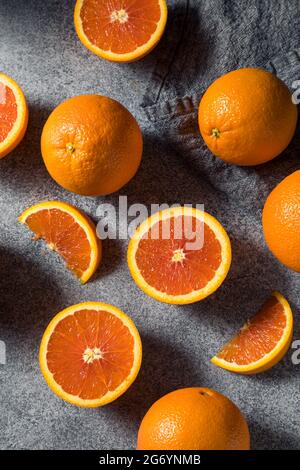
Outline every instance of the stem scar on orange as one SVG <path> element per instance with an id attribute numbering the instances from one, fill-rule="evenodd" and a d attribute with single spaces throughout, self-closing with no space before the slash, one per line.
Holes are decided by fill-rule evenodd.
<path id="1" fill-rule="evenodd" d="M 167 5 L 165 0 L 77 0 L 74 15 L 75 28 L 81 42 L 90 50 L 97 55 L 107 60 L 119 62 L 130 62 L 141 58 L 148 54 L 159 42 L 164 32 L 167 20 Z"/>
<path id="2" fill-rule="evenodd" d="M 142 346 L 140 336 L 136 327 L 131 319 L 119 309 L 111 305 L 100 302 L 85 302 L 67 308 L 55 316 L 48 326 L 42 338 L 39 357 L 41 370 L 47 383 L 52 391 L 62 399 L 72 404 L 82 407 L 99 407 L 111 402 L 116 399 L 126 391 L 134 381 L 140 369 L 142 356 Z"/>
<path id="3" fill-rule="evenodd" d="M 215 365 L 230 371 L 242 374 L 252 374 L 264 372 L 278 363 L 286 353 L 290 345 L 293 334 L 293 317 L 291 309 L 286 299 L 278 292 L 274 292 L 270 299 L 268 299 L 254 317 L 249 320 L 241 329 L 237 335 L 233 337 L 211 361 Z"/>
<path id="4" fill-rule="evenodd" d="M 220 223 L 213 217 L 206 212 L 188 207 L 176 207 L 157 212 L 142 223 L 133 235 L 128 248 L 128 264 L 132 277 L 140 288 L 148 295 L 159 301 L 174 304 L 186 304 L 195 302 L 203 299 L 217 290 L 224 280 L 229 270 L 231 262 L 231 245 L 228 235 Z"/>
<path id="5" fill-rule="evenodd" d="M 105 195 L 117 191 L 132 179 L 137 171 L 141 161 L 143 146 L 143 141 L 141 131 L 137 122 L 130 112 L 118 102 L 108 97 L 96 95 L 81 95 L 67 100 L 62 103 L 52 112 L 44 126 L 41 139 L 41 151 L 47 170 L 54 180 L 65 189 L 81 195 L 92 196 Z"/>
<path id="6" fill-rule="evenodd" d="M 226 162 L 239 165 L 257 165 L 268 161 L 279 155 L 289 144 L 295 132 L 297 120 L 297 107 L 293 104 L 291 94 L 288 88 L 279 78 L 267 71 L 256 68 L 243 68 L 225 74 L 212 83 L 202 97 L 199 107 L 199 126 L 201 134 L 206 144 L 213 154 Z"/>
<path id="7" fill-rule="evenodd" d="M 4 157 L 13 150 L 14 150 L 24 137 L 27 128 L 28 120 L 28 109 L 24 94 L 18 84 L 13 79 L 2 73 L 0 73 L 0 158 Z"/>
<path id="8" fill-rule="evenodd" d="M 49 201 L 40 203 L 25 210 L 19 218 L 20 222 L 28 226 L 31 231 L 35 233 L 34 241 L 40 238 L 45 240 L 49 248 L 56 251 L 63 258 L 66 263 L 68 268 L 76 275 L 83 284 L 86 283 L 95 272 L 101 260 L 102 254 L 102 244 L 96 233 L 96 228 L 93 222 L 84 214 L 72 205 L 58 201 Z"/>

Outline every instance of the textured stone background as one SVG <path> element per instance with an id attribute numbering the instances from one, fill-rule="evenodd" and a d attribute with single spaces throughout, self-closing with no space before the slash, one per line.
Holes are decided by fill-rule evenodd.
<path id="1" fill-rule="evenodd" d="M 280 266 L 265 247 L 260 224 L 260 212 L 266 195 L 283 177 L 299 167 L 299 131 L 283 156 L 260 168 L 244 169 L 229 167 L 215 160 L 205 148 L 197 132 L 196 108 L 204 88 L 217 76 L 236 67 L 251 65 L 264 66 L 276 73 L 290 86 L 295 79 L 300 79 L 299 56 L 299 4 L 298 0 L 273 2 L 174 0 L 168 2 L 171 7 L 167 33 L 156 50 L 141 62 L 119 65 L 102 61 L 84 48 L 77 39 L 73 26 L 73 0 L 0 0 L 0 70 L 14 77 L 24 89 L 30 109 L 29 129 L 21 145 L 0 163 L 0 337 L 7 345 L 7 365 L 0 365 L 0 448 L 63 449 L 117 449 L 134 448 L 139 423 L 149 406 L 162 395 L 176 388 L 193 385 L 211 387 L 227 395 L 243 410 L 249 423 L 253 448 L 298 448 L 300 443 L 299 394 L 299 366 L 291 364 L 291 349 L 283 361 L 271 371 L 259 376 L 240 377 L 214 367 L 208 360 L 274 289 L 280 290 L 291 302 L 295 316 L 295 339 L 300 338 L 299 321 L 299 276 Z M 27 207 L 45 199 L 61 199 L 77 205 L 95 218 L 96 208 L 104 199 L 79 197 L 61 190 L 49 177 L 42 162 L 39 145 L 41 130 L 51 110 L 64 99 L 80 93 L 96 93 L 108 95 L 121 101 L 139 120 L 144 133 L 145 147 L 142 165 L 135 179 L 120 191 L 120 195 L 127 195 L 130 203 L 204 203 L 207 210 L 216 215 L 229 231 L 233 247 L 233 265 L 228 279 L 216 294 L 198 304 L 180 307 L 161 304 L 145 296 L 133 282 L 127 270 L 125 241 L 105 241 L 103 263 L 95 279 L 86 286 L 80 286 L 53 253 L 47 253 L 42 244 L 33 244 L 27 231 L 17 223 L 17 216 Z M 94 410 L 78 409 L 61 401 L 51 393 L 40 374 L 37 357 L 41 336 L 50 319 L 64 307 L 84 300 L 100 300 L 114 304 L 132 316 L 142 335 L 144 354 L 143 366 L 137 380 L 127 393 L 113 404 Z M 104 200 L 118 205 L 118 193 Z"/>

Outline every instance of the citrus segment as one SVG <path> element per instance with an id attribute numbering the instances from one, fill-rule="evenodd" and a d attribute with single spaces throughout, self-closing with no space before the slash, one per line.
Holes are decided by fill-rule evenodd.
<path id="1" fill-rule="evenodd" d="M 68 308 L 55 316 L 45 331 L 40 348 L 40 363 L 42 372 L 52 391 L 65 400 L 76 405 L 86 407 L 94 407 L 101 406 L 112 401 L 125 392 L 134 380 L 139 370 L 141 362 L 141 343 L 138 331 L 131 319 L 117 308 L 100 302 L 86 302 Z"/>
<path id="2" fill-rule="evenodd" d="M 75 9 L 74 20 L 77 33 L 83 44 L 96 54 L 106 59 L 113 61 L 124 61 L 128 62 L 141 58 L 152 50 L 159 41 L 165 28 L 167 17 L 167 6 L 165 0 L 78 0 Z"/>
<path id="3" fill-rule="evenodd" d="M 208 214 L 199 210 L 185 207 L 179 207 L 175 209 L 168 209 L 155 214 L 141 224 L 130 241 L 128 252 L 128 264 L 132 275 L 137 284 L 149 295 L 163 302 L 183 304 L 197 301 L 207 296 L 216 290 L 225 278 L 229 269 L 231 260 L 231 250 L 229 238 L 220 223 L 214 218 Z"/>
<path id="4" fill-rule="evenodd" d="M 256 373 L 265 371 L 275 365 L 285 354 L 291 342 L 293 330 L 293 319 L 290 307 L 286 299 L 280 293 L 275 292 L 264 304 L 254 317 L 245 324 L 234 338 L 230 340 L 212 360 L 214 364 L 230 371 L 241 373 Z"/>
<path id="5" fill-rule="evenodd" d="M 17 117 L 17 106 L 15 97 L 13 91 L 7 86 L 0 82 L 0 143 L 4 141 L 11 130 L 12 129 Z"/>
<path id="6" fill-rule="evenodd" d="M 15 81 L 9 77 L 1 73 L 0 74 L 0 158 L 6 155 L 15 148 L 22 139 L 26 131 L 28 120 L 28 111 L 26 102 L 22 91 Z"/>
<path id="7" fill-rule="evenodd" d="M 76 208 L 68 204 L 57 201 L 51 201 L 38 204 L 28 209 L 20 216 L 19 221 L 29 227 L 31 231 L 35 233 L 35 240 L 41 238 L 45 240 L 49 248 L 54 250 L 61 255 L 70 270 L 84 283 L 89 279 L 98 267 L 101 257 L 101 241 L 97 238 L 95 226 L 88 217 L 83 214 Z"/>

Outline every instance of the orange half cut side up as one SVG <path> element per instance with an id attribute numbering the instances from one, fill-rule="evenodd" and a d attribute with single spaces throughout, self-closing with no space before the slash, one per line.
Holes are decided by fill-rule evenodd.
<path id="1" fill-rule="evenodd" d="M 77 0 L 74 15 L 75 28 L 81 41 L 86 47 L 99 56 L 110 61 L 123 62 L 130 62 L 141 58 L 150 52 L 158 43 L 165 29 L 167 18 L 167 5 L 165 0 Z"/>
<path id="2" fill-rule="evenodd" d="M 143 291 L 157 300 L 168 303 L 179 304 L 185 304 L 198 301 L 213 293 L 223 282 L 228 272 L 231 261 L 231 245 L 228 235 L 222 226 L 215 218 L 203 211 L 187 207 L 177 207 L 158 212 L 147 219 L 138 227 L 129 244 L 128 253 L 128 264 L 132 277 Z"/>
<path id="3" fill-rule="evenodd" d="M 27 128 L 28 120 L 28 109 L 24 95 L 20 87 L 13 79 L 2 73 L 0 73 L 0 158 L 4 157 L 13 150 L 20 142 L 23 138 Z"/>
<path id="4" fill-rule="evenodd" d="M 46 381 L 52 391 L 62 399 L 72 404 L 82 407 L 97 407 L 102 406 L 114 400 L 126 391 L 135 379 L 140 369 L 142 354 L 142 348 L 139 334 L 132 320 L 122 311 L 111 305 L 98 302 L 86 302 L 66 308 L 52 319 L 43 336 L 40 348 L 40 367 Z"/>

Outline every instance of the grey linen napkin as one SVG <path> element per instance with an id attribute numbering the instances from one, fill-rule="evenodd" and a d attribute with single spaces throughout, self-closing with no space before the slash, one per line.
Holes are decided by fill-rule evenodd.
<path id="1" fill-rule="evenodd" d="M 234 69 L 248 66 L 261 67 L 277 75 L 292 91 L 296 81 L 300 79 L 300 53 L 299 24 L 300 4 L 297 0 L 276 2 L 272 1 L 222 0 L 210 1 L 184 0 L 176 2 L 171 12 L 170 29 L 163 52 L 163 58 L 159 60 L 148 89 L 144 104 L 146 114 L 154 126 L 159 126 L 162 136 L 173 146 L 177 153 L 189 163 L 197 173 L 217 191 L 221 197 L 247 211 L 260 210 L 270 190 L 284 177 L 300 167 L 296 153 L 299 148 L 299 130 L 287 150 L 278 158 L 269 163 L 253 168 L 245 168 L 228 165 L 212 155 L 204 143 L 199 133 L 197 118 L 198 106 L 202 95 L 210 84 L 219 76 Z"/>

